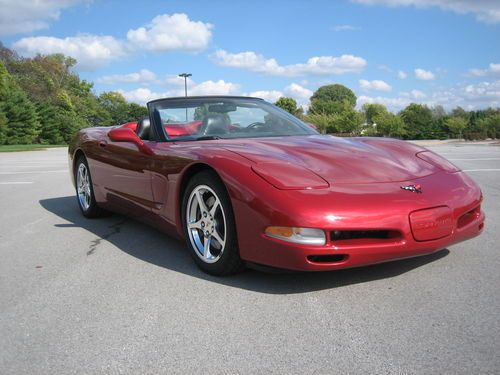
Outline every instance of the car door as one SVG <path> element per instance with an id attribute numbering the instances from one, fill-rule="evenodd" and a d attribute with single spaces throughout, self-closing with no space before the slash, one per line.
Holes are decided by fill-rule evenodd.
<path id="1" fill-rule="evenodd" d="M 135 207 L 150 210 L 153 204 L 153 196 L 151 186 L 151 173 L 150 169 L 151 161 L 151 156 L 141 152 L 135 144 L 128 142 L 114 142 L 109 139 L 99 141 L 100 155 L 100 161 L 96 171 L 99 175 L 100 187 L 106 195 L 106 200 L 110 203 L 125 208 L 127 212 L 133 211 Z"/>

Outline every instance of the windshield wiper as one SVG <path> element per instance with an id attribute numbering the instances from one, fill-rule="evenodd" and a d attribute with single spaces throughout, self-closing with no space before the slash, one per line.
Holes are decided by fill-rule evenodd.
<path id="1" fill-rule="evenodd" d="M 205 136 L 203 136 L 195 138 L 196 141 L 201 140 L 217 140 L 221 139 L 221 137 L 214 135 L 207 136 L 209 135 Z"/>

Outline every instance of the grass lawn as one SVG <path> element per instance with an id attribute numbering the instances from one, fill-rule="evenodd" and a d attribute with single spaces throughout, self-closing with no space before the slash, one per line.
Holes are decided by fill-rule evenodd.
<path id="1" fill-rule="evenodd" d="M 0 152 L 9 152 L 28 151 L 32 151 L 43 150 L 48 148 L 61 147 L 67 147 L 67 145 L 51 145 L 31 144 L 27 144 L 25 145 L 0 145 Z"/>

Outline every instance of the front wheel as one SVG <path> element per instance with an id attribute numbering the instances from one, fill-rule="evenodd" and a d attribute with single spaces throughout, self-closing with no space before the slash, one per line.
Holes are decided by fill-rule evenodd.
<path id="1" fill-rule="evenodd" d="M 182 215 L 186 239 L 192 255 L 198 266 L 207 273 L 220 276 L 239 272 L 243 267 L 243 263 L 239 255 L 234 216 L 228 195 L 222 182 L 214 172 L 204 171 L 195 175 L 189 182 L 184 195 Z"/>

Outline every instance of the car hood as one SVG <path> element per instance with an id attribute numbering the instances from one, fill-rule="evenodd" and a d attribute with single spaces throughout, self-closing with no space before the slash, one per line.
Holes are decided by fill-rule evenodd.
<path id="1" fill-rule="evenodd" d="M 406 181 L 426 176 L 441 170 L 437 167 L 416 157 L 415 153 L 426 150 L 411 143 L 392 139 L 378 138 L 342 138 L 317 135 L 318 136 L 243 139 L 233 140 L 229 143 L 220 146 L 226 149 L 246 158 L 257 164 L 265 165 L 272 164 L 274 168 L 281 163 L 303 167 L 308 169 L 330 183 L 336 184 L 343 183 L 373 183 Z"/>

